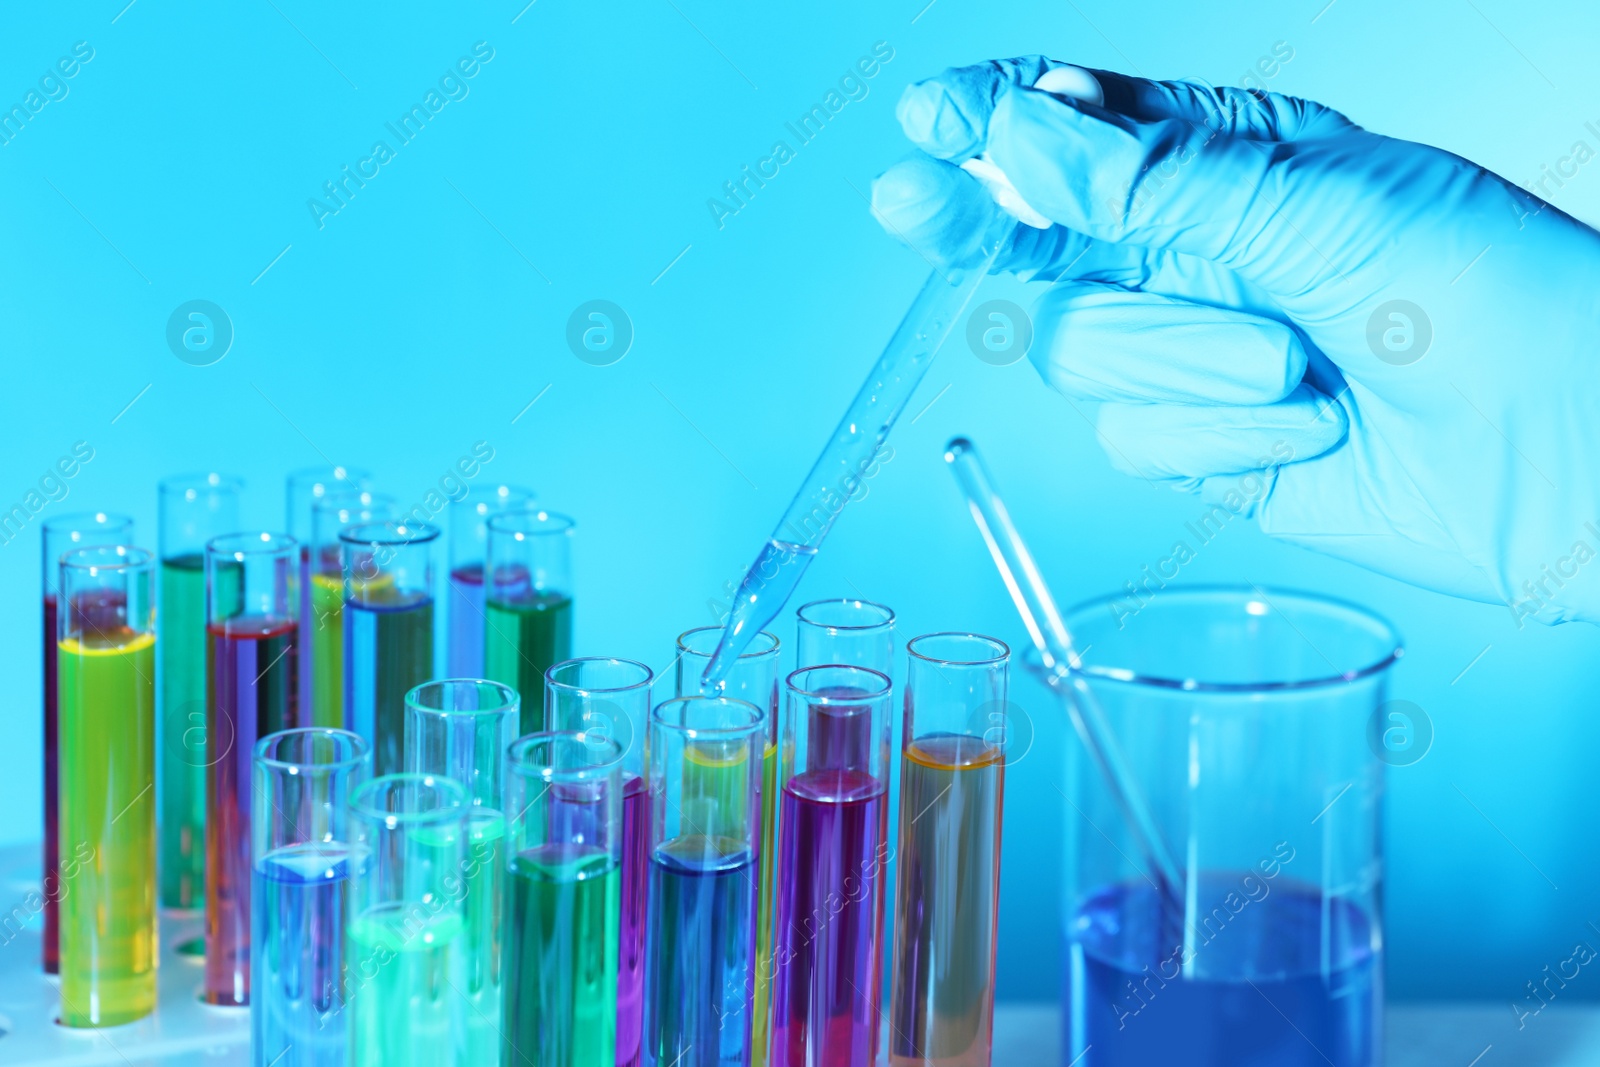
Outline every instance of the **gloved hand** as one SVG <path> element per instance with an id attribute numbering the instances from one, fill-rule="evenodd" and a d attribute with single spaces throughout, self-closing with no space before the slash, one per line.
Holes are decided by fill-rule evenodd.
<path id="1" fill-rule="evenodd" d="M 907 89 L 897 115 L 921 154 L 890 169 L 874 183 L 873 209 L 888 230 L 934 262 L 970 262 L 981 223 L 998 211 L 977 181 L 954 165 L 985 152 L 1052 227 L 1019 227 L 996 268 L 1050 284 L 1037 301 L 1031 356 L 1048 382 L 1070 399 L 1097 402 L 1099 436 L 1114 466 L 1255 516 L 1264 532 L 1427 588 L 1507 606 L 1518 621 L 1600 620 L 1600 372 L 1600 234 L 1498 176 L 1444 151 L 1371 133 L 1315 102 L 1184 82 L 1152 82 L 1097 70 L 1104 107 L 1028 88 L 1057 62 L 1033 56 L 951 70 Z"/>

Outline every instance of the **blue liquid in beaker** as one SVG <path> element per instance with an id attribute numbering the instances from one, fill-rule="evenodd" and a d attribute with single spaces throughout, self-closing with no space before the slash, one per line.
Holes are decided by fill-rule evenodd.
<path id="1" fill-rule="evenodd" d="M 1383 962 L 1371 919 L 1360 907 L 1281 877 L 1269 880 L 1243 872 L 1201 874 L 1186 947 L 1160 948 L 1159 900 L 1155 888 L 1144 882 L 1108 886 L 1092 894 L 1074 916 L 1066 935 L 1065 1042 L 1062 1062 L 1091 1067 L 1368 1067 L 1378 1061 Z"/>

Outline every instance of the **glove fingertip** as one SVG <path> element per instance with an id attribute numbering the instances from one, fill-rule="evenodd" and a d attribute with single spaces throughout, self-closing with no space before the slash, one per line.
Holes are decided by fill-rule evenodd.
<path id="1" fill-rule="evenodd" d="M 922 150 L 938 158 L 959 161 L 977 154 L 982 149 L 983 131 L 976 127 L 959 100 L 940 79 L 934 78 L 908 85 L 897 104 L 896 116 L 907 137 Z"/>

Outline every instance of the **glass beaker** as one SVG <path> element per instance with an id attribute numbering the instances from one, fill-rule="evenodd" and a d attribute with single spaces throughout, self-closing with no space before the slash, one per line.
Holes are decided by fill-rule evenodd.
<path id="1" fill-rule="evenodd" d="M 1368 741 L 1369 723 L 1383 702 L 1388 669 L 1402 652 L 1391 625 L 1354 605 L 1303 593 L 1247 588 L 1200 587 L 1094 601 L 1070 611 L 1066 622 L 1084 656 L 1084 677 L 1101 704 L 1181 874 L 1179 916 L 1133 858 L 1141 853 L 1081 746 L 1070 745 L 1067 772 L 1063 1061 L 1103 1067 L 1183 1062 L 1198 1067 L 1367 1067 L 1380 1061 L 1382 986 L 1381 883 L 1381 765 Z M 1036 657 L 1028 657 L 1028 669 L 1050 683 Z"/>

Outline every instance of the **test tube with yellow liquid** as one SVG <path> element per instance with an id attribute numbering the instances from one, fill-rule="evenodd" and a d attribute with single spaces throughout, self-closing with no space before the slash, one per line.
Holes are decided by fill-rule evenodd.
<path id="1" fill-rule="evenodd" d="M 60 900 L 60 1022 L 67 1027 L 107 1027 L 133 1021 L 151 1013 L 156 1005 L 157 927 L 155 760 L 155 668 L 154 553 L 129 546 L 98 546 L 69 551 L 61 559 L 57 642 L 60 734 L 60 815 L 58 839 L 64 877 L 69 861 L 74 869 Z"/>

